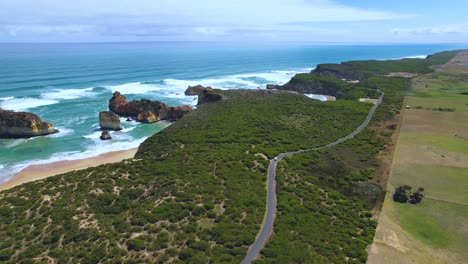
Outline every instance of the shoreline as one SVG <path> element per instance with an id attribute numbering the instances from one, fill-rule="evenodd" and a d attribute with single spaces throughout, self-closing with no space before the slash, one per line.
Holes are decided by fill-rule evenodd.
<path id="1" fill-rule="evenodd" d="M 6 190 L 22 184 L 43 179 L 60 174 L 72 171 L 84 169 L 110 163 L 115 163 L 127 159 L 133 158 L 138 150 L 138 147 L 126 150 L 114 151 L 98 155 L 93 157 L 75 160 L 67 160 L 35 165 L 30 165 L 12 176 L 9 180 L 0 184 L 0 191 Z"/>

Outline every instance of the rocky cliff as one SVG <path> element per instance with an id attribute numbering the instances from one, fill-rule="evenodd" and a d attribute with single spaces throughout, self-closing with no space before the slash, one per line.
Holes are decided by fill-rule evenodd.
<path id="1" fill-rule="evenodd" d="M 56 133 L 59 131 L 53 128 L 52 124 L 48 122 L 43 122 L 37 115 L 27 112 L 16 112 L 12 111 L 4 110 L 0 108 L 0 138 L 23 138 L 46 135 Z"/>
<path id="2" fill-rule="evenodd" d="M 135 100 L 128 102 L 125 96 L 121 95 L 117 90 L 109 101 L 109 110 L 115 113 L 120 116 L 129 117 L 135 117 L 139 122 L 143 122 L 152 123 L 161 120 L 165 120 L 174 121 L 181 118 L 184 115 L 192 111 L 192 106 L 187 106 L 171 107 L 161 102 L 157 101 L 153 101 L 146 99 Z"/>
<path id="3" fill-rule="evenodd" d="M 118 116 L 114 113 L 110 111 L 103 111 L 99 113 L 100 125 L 101 129 L 106 130 L 122 130 L 122 125 L 121 127 L 119 116 Z"/>
<path id="4" fill-rule="evenodd" d="M 186 89 L 185 94 L 186 95 L 199 95 L 204 92 L 203 91 L 207 90 L 211 91 L 213 89 L 209 86 L 206 87 L 201 85 L 197 85 L 195 86 L 190 86 Z"/>

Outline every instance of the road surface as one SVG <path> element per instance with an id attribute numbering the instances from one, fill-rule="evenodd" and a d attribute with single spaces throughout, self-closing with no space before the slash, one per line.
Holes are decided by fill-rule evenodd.
<path id="1" fill-rule="evenodd" d="M 267 201 L 265 215 L 260 232 L 258 233 L 255 241 L 249 248 L 246 256 L 242 262 L 242 264 L 249 264 L 258 256 L 273 232 L 273 228 L 276 215 L 276 207 L 277 203 L 276 190 L 276 183 L 275 179 L 276 175 L 276 166 L 279 161 L 286 157 L 292 156 L 299 153 L 319 150 L 329 148 L 337 145 L 347 140 L 352 138 L 363 130 L 370 122 L 377 108 L 383 100 L 384 92 L 379 90 L 382 94 L 369 112 L 367 117 L 363 123 L 354 131 L 348 135 L 336 141 L 320 147 L 289 152 L 279 154 L 276 158 L 272 159 L 269 164 L 267 180 Z"/>

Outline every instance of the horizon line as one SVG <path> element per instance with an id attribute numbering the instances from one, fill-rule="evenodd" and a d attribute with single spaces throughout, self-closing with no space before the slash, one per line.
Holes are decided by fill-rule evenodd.
<path id="1" fill-rule="evenodd" d="M 62 41 L 46 41 L 32 42 L 28 41 L 8 42 L 4 42 L 0 41 L 0 45 L 5 44 L 111 44 L 154 43 L 193 43 L 234 44 L 232 45 L 239 44 L 243 45 L 256 44 L 270 45 L 279 44 L 285 44 L 289 43 L 294 44 L 317 45 L 323 44 L 346 45 L 468 45 L 468 42 L 357 42 L 345 41 L 341 42 L 331 41 L 315 41 L 311 42 L 307 41 L 279 41 L 269 42 L 266 44 L 259 41 L 244 42 L 220 41 L 202 41 L 190 40 L 186 41 L 180 40 L 164 40 L 156 41 L 152 40 L 150 41 Z"/>

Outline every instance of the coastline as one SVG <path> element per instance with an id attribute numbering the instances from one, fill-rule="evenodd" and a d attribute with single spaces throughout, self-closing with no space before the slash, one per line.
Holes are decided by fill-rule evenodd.
<path id="1" fill-rule="evenodd" d="M 7 181 L 0 184 L 0 191 L 6 190 L 22 184 L 38 180 L 44 179 L 48 177 L 76 170 L 80 170 L 105 164 L 119 162 L 126 159 L 133 158 L 139 148 L 133 148 L 131 149 L 118 151 L 114 151 L 98 155 L 98 156 L 83 159 L 73 160 L 67 160 L 43 164 L 29 166 L 15 174 Z"/>

